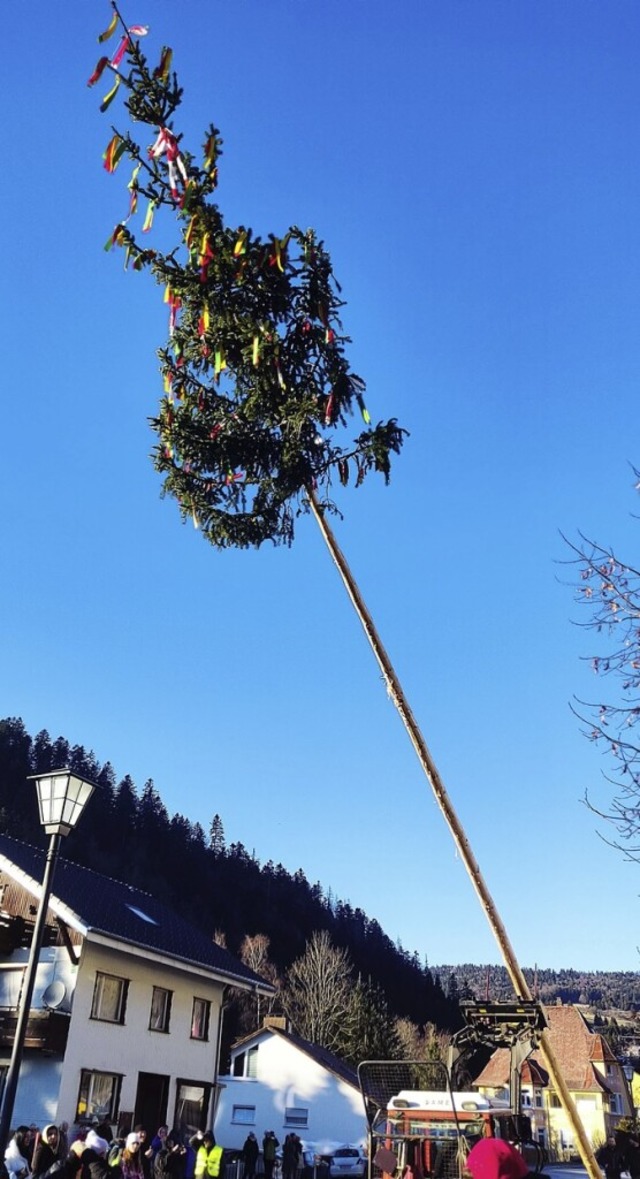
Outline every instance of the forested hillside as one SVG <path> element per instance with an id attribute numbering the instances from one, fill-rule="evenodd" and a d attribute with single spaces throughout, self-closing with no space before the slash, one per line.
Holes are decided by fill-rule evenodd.
<path id="1" fill-rule="evenodd" d="M 35 788 L 26 776 L 67 765 L 99 786 L 77 829 L 64 841 L 63 856 L 154 894 L 238 953 L 251 955 L 251 965 L 280 979 L 304 953 L 315 932 L 324 930 L 333 946 L 348 952 L 348 968 L 354 983 L 368 988 L 358 1018 L 362 1019 L 365 1005 L 376 1009 L 370 1023 L 379 1029 L 387 1017 L 390 1029 L 399 1016 L 421 1027 L 453 1030 L 461 1023 L 454 983 L 449 996 L 420 958 L 399 948 L 362 910 L 333 897 L 326 883 L 310 883 L 301 869 L 292 874 L 280 864 L 260 863 L 240 842 L 226 846 L 222 816 L 212 815 L 209 832 L 180 814 L 169 815 L 151 779 L 139 790 L 128 775 L 118 781 L 111 763 L 99 764 L 93 753 L 60 737 L 54 740 L 44 731 L 31 738 L 20 719 L 0 720 L 0 831 L 40 846 L 46 841 L 38 821 Z M 238 1011 L 237 1027 L 253 1019 L 257 1013 Z M 384 1042 L 375 1044 L 378 1053 L 385 1048 Z"/>
<path id="2" fill-rule="evenodd" d="M 333 896 L 329 882 L 308 882 L 302 868 L 292 874 L 280 864 L 262 863 L 240 843 L 225 844 L 223 816 L 212 815 L 208 831 L 181 814 L 169 815 L 151 779 L 139 789 L 128 775 L 118 780 L 110 762 L 100 765 L 91 751 L 45 732 L 30 736 L 19 719 L 0 720 L 0 831 L 41 846 L 46 840 L 38 821 L 35 791 L 27 776 L 67 765 L 99 785 L 79 828 L 64 841 L 63 856 L 156 895 L 202 927 L 279 986 L 273 1009 L 295 1014 L 295 993 L 285 994 L 294 963 L 299 963 L 320 934 L 335 951 L 361 999 L 357 1014 L 352 1012 L 350 1042 L 332 1046 L 359 1060 L 375 1028 L 375 1055 L 413 1055 L 438 1051 L 433 1031 L 455 1031 L 461 1022 L 459 999 L 471 998 L 507 999 L 513 995 L 505 967 L 469 964 L 428 967 L 417 956 L 399 948 L 377 923 L 360 910 Z M 528 968 L 526 973 L 532 992 L 546 1003 L 561 1001 L 587 1005 L 598 1010 L 640 1011 L 640 978 L 636 973 L 589 972 L 572 969 Z M 238 1002 L 227 1023 L 228 1036 L 248 1030 L 263 1014 Z M 429 1025 L 428 1035 L 417 1041 L 415 1033 Z"/>
<path id="3" fill-rule="evenodd" d="M 566 968 L 554 969 L 533 967 L 524 969 L 532 993 L 547 1004 L 559 1001 L 591 1006 L 601 1010 L 620 1010 L 634 1012 L 640 1010 L 640 974 L 635 972 L 587 971 Z M 460 999 L 473 998 L 498 1000 L 513 998 L 513 990 L 505 968 L 501 966 L 467 964 L 460 965 L 445 965 L 432 967 L 433 972 L 447 985 L 450 993 L 457 989 Z"/>

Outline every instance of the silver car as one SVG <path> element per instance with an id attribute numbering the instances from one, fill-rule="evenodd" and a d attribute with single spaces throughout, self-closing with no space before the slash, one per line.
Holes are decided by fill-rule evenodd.
<path id="1" fill-rule="evenodd" d="M 334 1149 L 328 1157 L 330 1169 L 330 1179 L 363 1179 L 367 1172 L 367 1159 L 365 1153 L 360 1147 L 353 1145 L 345 1145 Z"/>

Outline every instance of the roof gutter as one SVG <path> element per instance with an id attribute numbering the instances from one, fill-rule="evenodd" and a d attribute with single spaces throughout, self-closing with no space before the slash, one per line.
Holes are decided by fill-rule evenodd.
<path id="1" fill-rule="evenodd" d="M 267 997 L 275 992 L 275 988 L 266 982 L 262 983 L 233 972 L 211 966 L 196 960 L 173 954 L 165 950 L 158 950 L 146 944 L 119 936 L 115 937 L 94 927 L 87 927 L 86 938 L 91 943 L 115 949 L 128 946 L 140 950 L 159 961 L 166 960 L 170 965 L 189 967 L 206 976 L 212 976 L 218 981 L 248 991 L 255 990 Z"/>

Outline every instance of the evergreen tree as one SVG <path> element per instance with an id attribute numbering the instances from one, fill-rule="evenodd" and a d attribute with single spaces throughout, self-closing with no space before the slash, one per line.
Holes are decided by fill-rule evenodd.
<path id="1" fill-rule="evenodd" d="M 390 1011 L 385 995 L 381 987 L 370 979 L 365 982 L 359 979 L 352 992 L 349 1017 L 345 1022 L 345 1032 L 338 1054 L 355 1067 L 364 1060 L 395 1060 L 402 1059 L 402 1049 L 396 1026 L 396 1022 Z"/>
<path id="2" fill-rule="evenodd" d="M 164 480 L 164 491 L 176 499 L 183 519 L 191 519 L 214 546 L 259 546 L 264 540 L 291 543 L 295 517 L 317 495 L 323 507 L 334 510 L 333 485 L 353 478 L 357 487 L 373 468 L 389 479 L 391 453 L 400 451 L 404 434 L 393 419 L 373 427 L 363 399 L 364 381 L 351 371 L 344 352 L 347 341 L 339 316 L 342 303 L 328 252 L 312 231 L 293 227 L 262 238 L 245 226 L 228 226 L 214 200 L 222 141 L 213 123 L 206 129 L 202 153 L 187 149 L 173 122 L 183 94 L 171 69 L 171 49 L 164 48 L 154 69 L 140 48 L 141 28 L 128 31 L 115 5 L 114 18 L 101 41 L 121 30 L 123 37 L 117 54 L 100 59 L 89 84 L 111 71 L 115 83 L 101 105 L 104 110 L 121 87 L 132 123 L 147 129 L 154 142 L 144 144 L 123 128 L 113 135 L 105 150 L 105 168 L 112 173 L 126 156 L 133 163 L 127 215 L 116 226 L 107 245 L 122 247 L 133 270 L 149 269 L 162 288 L 169 312 L 169 342 L 159 351 L 165 391 L 153 426 L 158 438 L 153 461 Z M 168 210 L 177 221 L 178 239 L 164 252 L 157 234 L 141 239 L 159 210 Z M 362 416 L 364 427 L 356 437 L 342 441 L 341 433 L 355 409 Z M 134 229 L 136 212 L 142 202 L 147 210 L 140 230 Z"/>
<path id="3" fill-rule="evenodd" d="M 209 847 L 215 856 L 219 856 L 224 854 L 226 845 L 223 824 L 220 815 L 216 813 L 211 822 L 209 834 Z"/>
<path id="4" fill-rule="evenodd" d="M 4 829 L 11 835 L 38 843 L 42 842 L 42 832 L 37 819 L 37 804 L 32 784 L 26 780 L 32 769 L 32 741 L 20 718 L 7 718 L 0 722 L 0 761 L 2 768 L 0 779 L 0 819 Z"/>

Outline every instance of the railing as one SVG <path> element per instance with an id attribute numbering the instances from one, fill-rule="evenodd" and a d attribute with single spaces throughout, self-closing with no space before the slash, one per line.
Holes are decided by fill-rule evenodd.
<path id="1" fill-rule="evenodd" d="M 25 1043 L 25 1048 L 39 1050 L 45 1053 L 56 1054 L 63 1054 L 66 1047 L 70 1016 L 64 1013 L 44 1010 L 33 1010 L 28 1019 Z M 0 1049 L 11 1048 L 15 1037 L 18 1016 L 15 1009 L 0 1009 Z"/>

